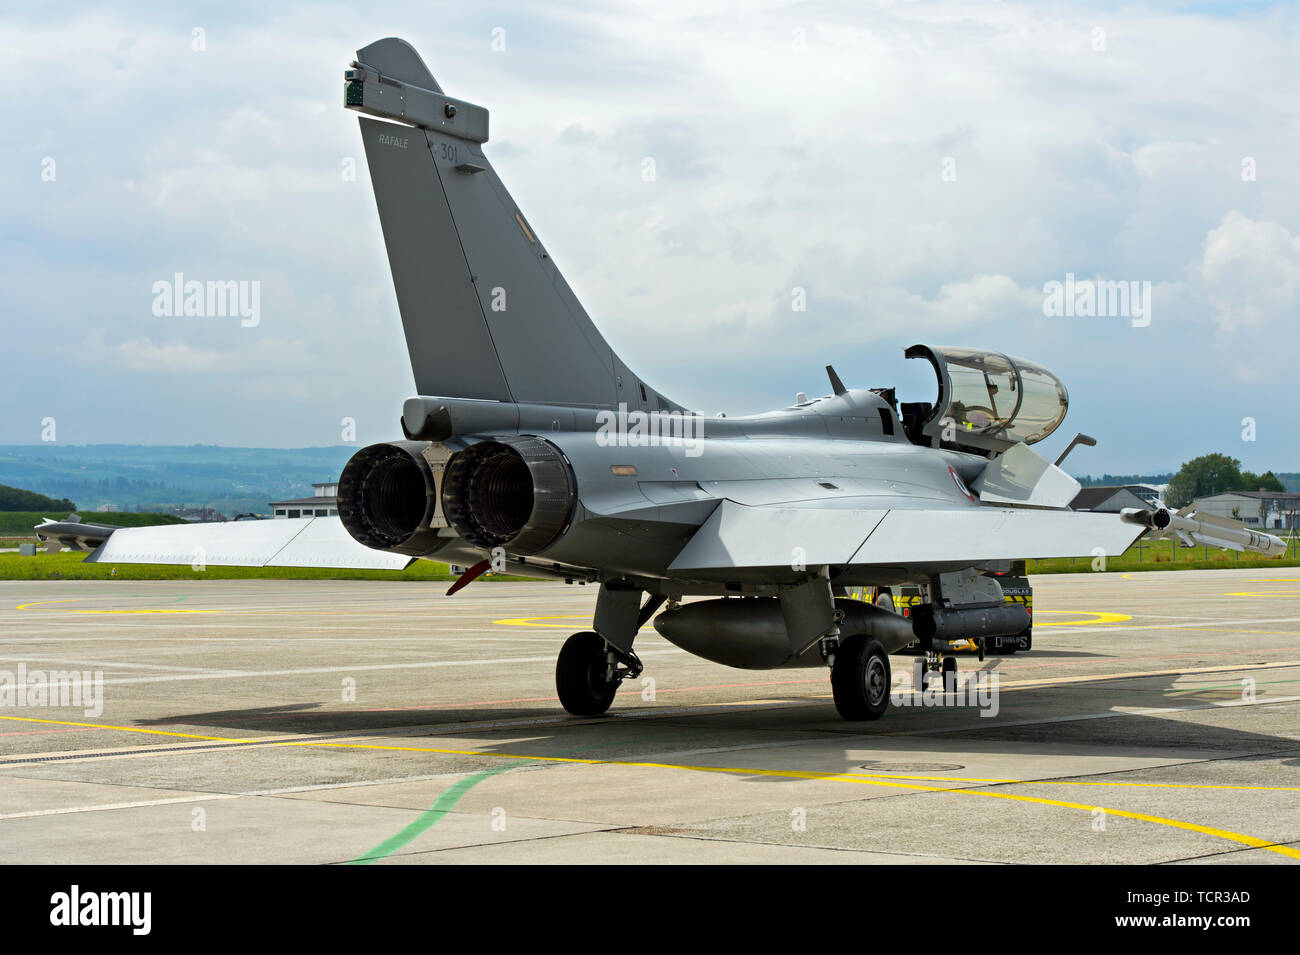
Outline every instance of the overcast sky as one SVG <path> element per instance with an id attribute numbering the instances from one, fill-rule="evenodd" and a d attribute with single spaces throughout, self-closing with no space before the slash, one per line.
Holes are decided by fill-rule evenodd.
<path id="1" fill-rule="evenodd" d="M 297 446 L 341 443 L 341 419 L 355 418 L 359 443 L 397 437 L 401 400 L 415 393 L 354 113 L 342 109 L 342 72 L 360 46 L 389 34 L 410 40 L 448 93 L 490 109 L 492 136 L 484 150 L 597 324 L 624 359 L 656 389 L 704 413 L 745 414 L 788 405 L 797 391 L 825 394 L 827 362 L 853 387 L 898 386 L 904 400 L 932 399 L 933 377 L 901 354 L 913 342 L 977 345 L 1032 359 L 1059 373 L 1071 390 L 1071 414 L 1044 447 L 1053 454 L 1080 429 L 1100 440 L 1070 459 L 1077 474 L 1166 469 L 1205 451 L 1228 451 L 1253 469 L 1300 470 L 1300 122 L 1300 13 L 1293 6 L 978 2 L 759 3 L 659 0 L 578 5 L 420 2 L 367 5 L 126 3 L 10 5 L 0 17 L 7 97 L 0 170 L 0 408 L 0 443 L 39 442 L 48 417 L 59 441 Z M 260 320 L 155 316 L 153 284 L 179 272 L 192 279 L 260 282 Z M 1151 319 L 1044 315 L 1044 285 L 1067 277 L 1151 283 Z M 805 289 L 807 311 L 792 310 L 793 289 Z M 1243 418 L 1254 418 L 1256 441 L 1243 440 Z"/>

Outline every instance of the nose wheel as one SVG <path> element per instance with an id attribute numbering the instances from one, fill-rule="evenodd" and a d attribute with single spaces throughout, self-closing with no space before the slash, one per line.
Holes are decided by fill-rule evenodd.
<path id="1" fill-rule="evenodd" d="M 935 652 L 928 652 L 921 669 L 921 685 L 919 689 L 923 691 L 928 690 L 935 679 L 941 679 L 940 686 L 944 692 L 952 692 L 956 689 L 958 666 L 957 659 L 952 656 L 941 656 Z"/>

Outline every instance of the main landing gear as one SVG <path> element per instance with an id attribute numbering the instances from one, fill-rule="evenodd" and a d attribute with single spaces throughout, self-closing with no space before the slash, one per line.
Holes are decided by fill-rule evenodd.
<path id="1" fill-rule="evenodd" d="M 607 581 L 602 584 L 595 611 L 593 631 L 574 633 L 563 645 L 556 663 L 556 686 L 560 702 L 569 713 L 579 716 L 599 716 L 608 710 L 620 685 L 626 679 L 639 677 L 644 667 L 631 647 L 637 633 L 667 599 L 663 594 L 649 594 L 641 604 L 641 590 L 623 581 Z"/>
<path id="2" fill-rule="evenodd" d="M 580 716 L 599 716 L 608 710 L 623 679 L 638 677 L 644 668 L 634 652 L 623 653 L 610 645 L 597 633 L 589 631 L 572 634 L 563 645 L 556 663 L 556 686 L 560 702 L 569 713 Z"/>
<path id="3" fill-rule="evenodd" d="M 834 703 L 839 714 L 846 720 L 859 721 L 879 719 L 888 709 L 891 681 L 891 670 L 888 656 L 879 640 L 860 634 L 841 641 L 835 649 L 831 677 Z"/>

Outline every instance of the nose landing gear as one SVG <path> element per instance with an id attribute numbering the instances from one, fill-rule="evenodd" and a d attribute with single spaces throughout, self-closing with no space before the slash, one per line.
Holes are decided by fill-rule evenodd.
<path id="1" fill-rule="evenodd" d="M 929 689 L 934 680 L 939 679 L 944 692 L 948 693 L 956 691 L 958 666 L 956 657 L 950 655 L 945 657 L 936 651 L 927 651 L 924 661 L 918 661 L 917 666 L 920 677 L 919 683 L 916 689 L 923 692 Z"/>

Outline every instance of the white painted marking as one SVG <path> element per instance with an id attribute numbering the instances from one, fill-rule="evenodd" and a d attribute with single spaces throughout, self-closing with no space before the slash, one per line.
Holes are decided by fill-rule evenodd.
<path id="1" fill-rule="evenodd" d="M 53 657 L 48 657 L 24 655 L 0 655 L 0 660 L 12 660 L 28 663 L 49 663 L 108 668 L 200 672 L 204 673 L 211 672 L 212 668 L 154 664 L 147 664 L 116 661 L 81 660 Z"/>
<path id="2" fill-rule="evenodd" d="M 327 790 L 351 788 L 462 777 L 469 772 L 416 775 L 415 776 L 312 785 L 306 785 L 232 793 L 210 793 L 108 804 L 97 804 L 41 810 L 35 810 L 0 814 L 0 820 L 118 810 L 250 797 L 266 797 Z M 372 808 L 389 808 L 377 806 Z"/>
<path id="3" fill-rule="evenodd" d="M 1156 715 L 1210 709 L 1290 703 L 1300 701 L 1300 695 L 1271 698 L 1258 698 L 1253 701 L 1238 700 L 1197 704 L 1179 707 L 1120 708 L 1100 713 L 1072 715 L 1016 721 L 1004 721 L 999 719 L 985 720 L 960 726 L 916 730 L 883 734 L 890 737 L 901 736 L 934 735 L 943 733 L 962 732 L 978 728 L 995 729 L 1110 718 L 1115 717 Z"/>
<path id="4" fill-rule="evenodd" d="M 216 679 L 249 678 L 390 670 L 494 665 L 498 666 L 525 663 L 554 663 L 554 654 L 545 656 L 521 657 L 497 657 L 481 659 L 411 662 L 407 663 L 377 664 L 252 671 L 222 671 L 139 677 L 107 678 L 102 682 L 106 685 L 118 685 Z M 687 655 L 685 650 L 673 649 L 640 651 L 640 656 Z"/>
<path id="5" fill-rule="evenodd" d="M 237 794 L 204 794 L 192 796 L 177 797 L 108 804 L 38 810 L 0 814 L 0 820 L 39 817 L 99 811 L 121 810 L 154 806 L 239 798 Z"/>

